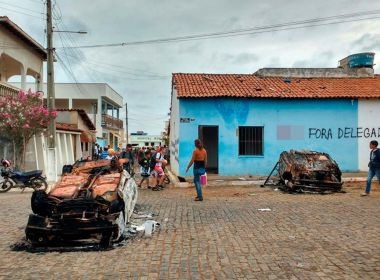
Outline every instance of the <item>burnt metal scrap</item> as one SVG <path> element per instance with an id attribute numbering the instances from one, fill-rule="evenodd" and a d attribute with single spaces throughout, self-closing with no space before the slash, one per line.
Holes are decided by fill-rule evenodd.
<path id="1" fill-rule="evenodd" d="M 312 192 L 336 192 L 341 191 L 342 187 L 341 172 L 337 163 L 331 158 L 329 154 L 320 152 L 303 150 L 292 150 L 282 152 L 278 161 L 266 180 L 263 186 L 270 185 L 276 185 L 282 190 L 289 192 L 301 192 L 305 191 Z M 277 182 L 270 184 L 270 177 L 276 172 L 278 173 Z"/>
<path id="2" fill-rule="evenodd" d="M 128 225 L 137 199 L 137 187 L 135 181 L 122 167 L 122 163 L 117 160 L 99 160 L 74 164 L 71 173 L 66 173 L 49 193 L 42 191 L 34 191 L 31 200 L 31 205 L 33 212 L 29 217 L 26 229 L 26 238 L 36 245 L 45 245 L 62 242 L 84 240 L 93 240 L 100 241 L 100 246 L 109 247 L 113 241 L 119 240 L 126 234 Z"/>

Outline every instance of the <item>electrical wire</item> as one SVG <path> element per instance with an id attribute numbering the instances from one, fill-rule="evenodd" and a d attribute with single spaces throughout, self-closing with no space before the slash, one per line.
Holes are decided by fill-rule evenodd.
<path id="1" fill-rule="evenodd" d="M 103 75 L 113 76 L 118 78 L 122 78 L 130 80 L 153 80 L 166 79 L 170 76 L 166 76 L 149 74 L 142 75 L 146 78 L 141 78 L 141 74 L 137 73 L 138 74 L 125 71 L 116 70 L 109 66 L 100 65 L 102 67 L 99 69 L 107 68 L 107 71 L 111 71 L 119 73 L 124 74 L 140 77 L 140 78 L 133 78 L 123 75 L 124 76 L 118 75 L 112 75 L 108 72 L 102 71 L 98 69 L 94 69 L 89 67 L 85 68 L 82 65 L 82 63 L 79 63 L 79 67 L 83 68 L 84 70 L 83 72 L 91 79 L 93 79 L 93 74 L 88 75 L 87 72 L 89 71 L 99 73 Z M 88 64 L 93 64 L 91 65 L 100 66 L 96 63 L 90 62 L 84 57 L 83 52 L 77 49 L 62 48 L 63 52 L 62 55 L 66 58 L 67 66 L 73 72 L 73 68 L 71 65 L 70 60 L 74 58 L 74 59 L 84 61 Z M 66 46 L 70 46 L 75 45 L 73 38 L 70 33 L 63 33 L 57 32 L 59 36 L 62 45 Z M 59 25 L 61 25 L 66 29 L 68 29 L 64 24 L 62 20 L 60 23 L 56 23 L 56 27 L 57 31 L 60 31 Z M 59 8 L 58 3 L 55 8 Z M 53 9 L 53 13 L 56 11 Z M 70 54 L 67 52 L 71 52 Z"/>
<path id="2" fill-rule="evenodd" d="M 170 77 L 170 76 L 158 73 L 156 73 L 139 69 L 132 68 L 119 65 L 110 64 L 102 62 L 98 62 L 95 60 L 86 58 L 86 63 L 91 64 L 96 66 L 100 66 L 108 70 L 120 73 L 124 73 L 136 76 L 141 76 L 141 72 L 146 74 L 144 76 L 148 77 L 161 78 L 166 78 Z M 115 70 L 112 68 L 125 69 L 137 72 L 137 73 L 126 71 Z M 74 58 L 78 58 L 79 57 L 73 56 L 70 57 Z"/>
<path id="3" fill-rule="evenodd" d="M 0 1 L 0 4 L 13 7 L 16 8 L 30 12 L 35 13 L 40 15 L 41 13 L 41 12 L 27 8 L 13 4 L 10 4 L 6 2 Z"/>
<path id="4" fill-rule="evenodd" d="M 37 18 L 40 19 L 45 17 L 41 16 L 40 17 L 36 15 L 31 14 L 16 10 L 5 7 L 0 5 L 0 8 L 8 11 L 24 15 L 29 16 L 35 18 Z"/>
<path id="5" fill-rule="evenodd" d="M 178 42 L 207 39 L 221 38 L 228 37 L 249 35 L 269 32 L 273 32 L 303 28 L 320 26 L 343 23 L 367 20 L 380 18 L 380 16 L 376 16 L 363 18 L 356 18 L 344 20 L 338 20 L 353 17 L 375 15 L 380 14 L 380 10 L 373 10 L 375 11 L 370 11 L 347 14 L 343 14 L 334 16 L 297 21 L 288 22 L 284 23 L 271 25 L 254 27 L 242 29 L 238 29 L 222 32 L 218 32 L 199 34 L 182 36 L 165 38 L 147 40 L 118 43 L 88 45 L 78 46 L 74 48 L 90 48 L 111 47 L 124 46 L 139 45 L 163 43 Z M 333 21 L 324 23 L 323 21 Z M 310 24 L 312 23 L 318 23 L 316 24 Z"/>
<path id="6" fill-rule="evenodd" d="M 71 64 L 67 65 L 66 64 L 56 52 L 55 55 L 55 56 L 63 69 L 67 76 L 73 80 L 76 86 L 82 95 L 89 95 L 89 93 L 85 90 L 87 89 L 82 89 L 81 85 L 80 84 L 76 78 L 71 68 Z"/>
<path id="7" fill-rule="evenodd" d="M 378 19 L 380 16 L 376 16 L 356 19 L 343 20 L 324 23 L 302 25 L 300 26 L 292 26 L 303 24 L 306 22 L 318 22 L 346 17 L 352 17 L 373 14 L 380 14 L 379 10 L 365 12 L 339 15 L 322 18 L 291 22 L 267 26 L 263 26 L 222 32 L 217 32 L 205 34 L 183 36 L 167 38 L 137 41 L 122 43 L 100 44 L 93 45 L 71 46 L 66 48 L 74 49 L 95 48 L 114 47 L 138 45 L 155 44 L 165 43 L 182 42 L 188 41 L 210 39 L 230 37 L 251 35 L 270 32 L 276 32 L 288 30 L 292 30 L 311 27 L 315 27 L 336 24 L 369 20 Z M 55 49 L 65 48 L 65 46 L 59 46 Z M 6 47 L 14 47 L 12 46 L 3 46 Z"/>

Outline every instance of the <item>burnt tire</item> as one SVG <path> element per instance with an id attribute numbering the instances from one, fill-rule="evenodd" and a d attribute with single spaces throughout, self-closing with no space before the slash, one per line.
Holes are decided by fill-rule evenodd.
<path id="1" fill-rule="evenodd" d="M 107 249 L 111 247 L 112 243 L 112 231 L 106 231 L 102 233 L 101 239 L 99 244 L 99 248 L 102 249 Z"/>
<path id="2" fill-rule="evenodd" d="M 41 235 L 37 236 L 32 236 L 28 238 L 33 246 L 38 247 L 43 247 L 48 245 L 48 241 L 46 237 Z"/>
<path id="3" fill-rule="evenodd" d="M 8 180 L 5 180 L 1 182 L 0 185 L 0 193 L 3 193 L 9 191 L 12 187 L 13 186 L 12 182 Z"/>
<path id="4" fill-rule="evenodd" d="M 48 202 L 48 197 L 45 191 L 41 190 L 37 190 L 32 193 L 31 200 L 31 206 L 33 213 L 45 217 L 45 216 L 49 216 L 50 212 L 50 208 Z"/>
<path id="5" fill-rule="evenodd" d="M 43 178 L 37 178 L 32 181 L 32 187 L 35 191 L 36 190 L 46 191 L 48 187 L 48 185 L 45 179 Z"/>

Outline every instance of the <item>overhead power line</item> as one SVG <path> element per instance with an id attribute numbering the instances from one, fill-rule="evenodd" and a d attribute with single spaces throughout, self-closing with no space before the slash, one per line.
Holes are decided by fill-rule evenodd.
<path id="1" fill-rule="evenodd" d="M 177 42 L 182 42 L 186 41 L 210 39 L 219 38 L 250 35 L 271 32 L 299 29 L 303 28 L 323 26 L 342 23 L 362 21 L 376 19 L 380 19 L 380 10 L 372 10 L 374 11 L 369 11 L 332 16 L 320 18 L 308 19 L 309 20 L 296 21 L 279 24 L 240 29 L 223 32 L 206 33 L 202 34 L 157 39 L 138 41 L 134 41 L 122 43 L 99 44 L 91 45 L 82 45 L 84 46 L 76 45 L 55 47 L 57 49 L 77 49 L 110 47 L 129 46 L 136 45 L 153 44 Z M 6 48 L 20 48 L 20 47 L 0 43 L 0 46 Z M 353 17 L 364 16 L 367 15 L 379 15 L 375 16 L 362 18 L 352 18 Z M 340 19 L 351 18 L 353 19 L 345 20 L 337 20 Z M 330 21 L 325 23 L 322 21 Z M 309 24 L 314 23 L 316 24 Z"/>
<path id="2" fill-rule="evenodd" d="M 112 64 L 107 63 L 92 59 L 86 58 L 85 57 L 86 63 L 91 64 L 96 66 L 100 66 L 105 69 L 108 70 L 116 72 L 123 73 L 136 76 L 141 76 L 141 75 L 149 77 L 162 78 L 172 77 L 167 75 L 160 73 L 153 72 L 141 69 L 138 69 L 120 65 Z M 69 55 L 68 54 L 69 57 L 78 59 L 80 57 Z"/>
<path id="3" fill-rule="evenodd" d="M 20 6 L 14 4 L 10 4 L 6 2 L 0 1 L 0 4 L 3 5 L 4 5 L 16 8 L 30 12 L 38 14 L 43 14 L 40 11 L 34 10 Z"/>
<path id="4" fill-rule="evenodd" d="M 43 19 L 44 18 L 42 14 L 40 15 L 42 16 L 35 15 L 37 14 L 32 14 L 17 10 L 8 8 L 9 7 L 0 6 L 0 8 L 5 10 L 8 11 L 24 15 L 40 19 Z"/>
<path id="5" fill-rule="evenodd" d="M 140 79 L 135 79 L 138 80 L 144 80 L 146 79 L 141 79 L 141 77 L 145 77 L 145 78 L 154 80 L 161 79 L 165 79 L 171 77 L 167 75 L 148 74 L 142 73 L 144 72 L 138 73 L 136 73 L 120 69 L 115 69 L 114 67 L 105 65 L 105 64 L 100 63 L 96 63 L 89 61 L 88 62 L 86 58 L 86 66 L 89 67 L 89 65 L 93 65 L 92 67 L 96 66 L 97 68 L 96 69 L 92 68 L 91 69 L 91 70 L 102 73 L 106 73 L 109 74 L 108 70 L 109 71 L 121 74 L 123 75 L 123 77 L 129 76 L 136 77 L 140 77 Z M 63 54 L 67 57 L 71 58 L 75 58 L 75 56 L 67 55 L 69 54 Z"/>
<path id="6" fill-rule="evenodd" d="M 180 42 L 194 40 L 210 39 L 227 37 L 240 36 L 270 32 L 304 28 L 308 27 L 312 27 L 351 22 L 367 20 L 380 18 L 380 10 L 371 10 L 373 11 L 368 11 L 346 14 L 342 14 L 334 16 L 316 18 L 298 21 L 294 21 L 278 24 L 262 26 L 219 32 L 207 33 L 173 37 L 147 40 L 118 43 L 101 44 L 77 46 L 74 46 L 70 48 L 93 48 L 110 47 L 127 46 L 148 44 L 152 44 L 176 42 Z M 370 16 L 372 17 L 358 18 L 364 16 Z"/>

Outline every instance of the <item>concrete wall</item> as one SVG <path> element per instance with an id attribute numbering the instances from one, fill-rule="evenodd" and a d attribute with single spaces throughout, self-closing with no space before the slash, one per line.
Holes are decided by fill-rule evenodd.
<path id="1" fill-rule="evenodd" d="M 56 122 L 71 124 L 73 124 L 77 125 L 79 121 L 82 123 L 83 123 L 82 119 L 81 119 L 76 111 L 72 112 L 68 111 L 60 111 L 56 119 Z"/>
<path id="2" fill-rule="evenodd" d="M 357 139 L 352 137 L 348 132 L 344 132 L 345 128 L 356 128 L 358 121 L 358 102 L 354 100 L 271 100 L 249 99 L 230 99 L 226 98 L 212 99 L 205 99 L 180 99 L 179 106 L 179 117 L 187 122 L 180 122 L 179 141 L 179 166 L 177 174 L 185 176 L 185 169 L 194 148 L 193 142 L 198 136 L 198 125 L 219 125 L 219 175 L 267 175 L 271 170 L 277 161 L 281 152 L 285 150 L 296 149 L 310 149 L 329 153 L 338 163 L 343 171 L 358 171 Z M 238 139 L 237 130 L 239 126 L 264 126 L 264 156 L 238 156 Z M 171 136 L 171 144 L 174 140 L 176 133 Z M 281 133 L 284 129 L 287 133 Z"/>
<path id="3" fill-rule="evenodd" d="M 179 118 L 179 101 L 177 98 L 177 91 L 173 88 L 172 95 L 171 105 L 170 128 L 169 142 L 170 156 L 170 164 L 171 168 L 174 173 L 179 174 L 179 133 L 180 129 Z"/>
<path id="4" fill-rule="evenodd" d="M 129 142 L 130 144 L 134 144 L 138 146 L 139 147 L 148 146 L 152 146 L 151 144 L 152 142 L 154 147 L 157 146 L 162 145 L 164 144 L 164 140 L 162 139 L 161 135 L 130 135 Z M 145 144 L 148 143 L 148 145 Z"/>
<path id="5" fill-rule="evenodd" d="M 88 115 L 93 115 L 94 113 L 94 106 L 92 103 L 96 102 L 96 100 L 89 100 L 77 99 L 73 99 L 72 102 L 72 109 L 81 109 L 85 110 Z"/>
<path id="6" fill-rule="evenodd" d="M 69 107 L 69 99 L 56 99 L 55 101 L 55 105 L 57 109 L 68 109 Z"/>
<path id="7" fill-rule="evenodd" d="M 69 164 L 73 164 L 74 162 L 82 157 L 82 153 L 80 150 L 80 133 L 75 132 L 57 131 L 56 135 L 57 159 L 57 167 L 58 175 L 60 175 L 62 170 L 63 165 Z M 37 135 L 31 139 L 27 146 L 25 168 L 26 171 L 38 169 L 46 171 L 47 161 L 46 155 L 47 151 L 46 138 L 42 135 Z"/>
<path id="8" fill-rule="evenodd" d="M 57 99 L 98 99 L 102 97 L 106 97 L 108 99 L 117 106 L 121 107 L 124 105 L 123 101 L 123 97 L 114 90 L 106 83 L 81 83 L 77 84 L 73 83 L 55 83 L 55 94 Z M 27 89 L 31 88 L 33 91 L 37 90 L 34 84 L 28 82 Z M 46 82 L 42 88 L 46 94 Z M 15 83 L 16 87 L 19 84 Z"/>
<path id="9" fill-rule="evenodd" d="M 362 171 L 367 171 L 368 169 L 369 156 L 370 152 L 369 147 L 369 142 L 372 140 L 377 140 L 380 144 L 380 100 L 359 100 L 358 107 L 358 125 L 359 131 L 357 131 L 359 161 L 359 169 Z"/>
<path id="10" fill-rule="evenodd" d="M 0 57 L 5 58 L 3 55 L 4 54 L 8 56 L 17 61 L 16 65 L 12 63 L 5 65 L 7 67 L 1 67 L 2 65 L 0 63 L 0 69 L 1 81 L 5 82 L 11 77 L 15 75 L 32 74 L 30 75 L 40 74 L 42 77 L 43 58 L 33 47 L 27 44 L 22 41 L 14 34 L 4 28 L 0 28 L 0 36 L 1 40 L 0 51 Z M 17 63 L 20 63 L 22 67 L 22 71 L 19 66 Z M 12 46 L 12 48 L 6 46 Z"/>

